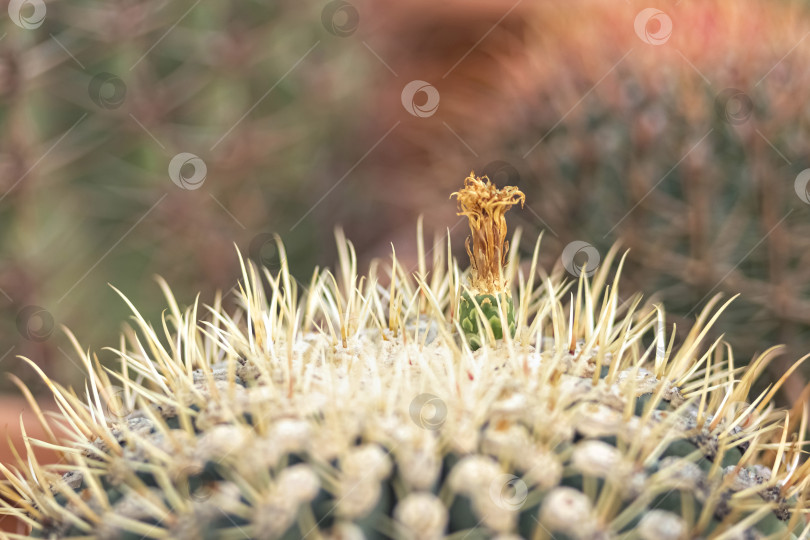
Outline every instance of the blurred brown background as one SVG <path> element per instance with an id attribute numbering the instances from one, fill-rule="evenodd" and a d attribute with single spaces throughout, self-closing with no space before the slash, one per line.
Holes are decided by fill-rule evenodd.
<path id="1" fill-rule="evenodd" d="M 31 357 L 59 381 L 81 381 L 71 346 L 58 326 L 65 325 L 91 350 L 113 345 L 129 311 L 108 282 L 132 299 L 147 318 L 157 322 L 164 303 L 152 275 L 164 275 L 181 302 L 210 301 L 216 289 L 229 290 L 239 275 L 234 245 L 255 260 L 278 267 L 271 232 L 283 237 L 294 274 L 304 281 L 316 266 L 334 263 L 333 228 L 342 223 L 364 260 L 389 254 L 392 241 L 400 257 L 413 257 L 417 215 L 425 214 L 426 231 L 450 229 L 460 256 L 467 229 L 448 196 L 472 169 L 501 183 L 516 183 L 527 195 L 527 209 L 510 213 L 510 224 L 523 226 L 525 249 L 544 228 L 543 263 L 550 268 L 572 241 L 586 242 L 603 256 L 617 239 L 631 250 L 623 289 L 663 301 L 681 332 L 714 293 L 742 294 L 719 324 L 742 363 L 774 343 L 787 343 L 788 350 L 771 375 L 810 350 L 809 196 L 803 171 L 810 166 L 808 86 L 810 58 L 810 5 L 795 1 L 721 0 L 650 2 L 591 0 L 573 3 L 492 0 L 276 2 L 26 0 L 0 3 L 0 350 L 0 371 L 15 372 L 39 389 L 39 383 L 15 356 Z M 805 381 L 800 375 L 787 386 L 786 399 L 796 398 Z"/>

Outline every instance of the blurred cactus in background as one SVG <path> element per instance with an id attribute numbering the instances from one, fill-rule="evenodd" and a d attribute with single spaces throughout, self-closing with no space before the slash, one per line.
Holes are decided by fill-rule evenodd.
<path id="1" fill-rule="evenodd" d="M 810 30 L 806 3 L 712 2 L 681 4 L 637 12 L 634 35 L 624 31 L 618 40 L 612 28 L 626 22 L 629 10 L 606 10 L 602 4 L 589 3 L 590 17 L 561 35 L 542 25 L 538 61 L 554 66 L 526 101 L 533 112 L 507 130 L 508 146 L 520 153 L 528 169 L 524 187 L 539 204 L 532 207 L 566 243 L 577 239 L 589 242 L 603 253 L 617 236 L 631 252 L 626 273 L 631 282 L 667 302 L 679 326 L 689 326 L 702 305 L 717 292 L 744 293 L 718 331 L 729 332 L 747 361 L 769 341 L 789 344 L 788 354 L 773 366 L 780 375 L 792 358 L 810 349 L 810 268 L 807 264 L 810 223 L 806 185 L 797 197 L 796 176 L 810 164 L 810 111 L 804 98 L 810 90 L 806 66 L 810 58 L 810 47 L 801 45 Z M 543 10 L 544 22 L 566 17 L 557 9 Z M 576 48 L 586 48 L 591 53 L 573 61 Z M 802 387 L 797 379 L 791 389 L 795 399 Z"/>
<path id="2" fill-rule="evenodd" d="M 443 104 L 409 139 L 410 155 L 391 167 L 391 176 L 436 178 L 424 193 L 452 189 L 453 179 L 473 166 L 499 184 L 516 183 L 532 202 L 518 221 L 530 231 L 549 230 L 547 265 L 568 246 L 579 245 L 575 268 L 588 258 L 586 252 L 603 253 L 618 238 L 629 251 L 626 281 L 670 305 L 670 319 L 686 332 L 702 306 L 716 293 L 744 293 L 717 331 L 731 334 L 746 362 L 768 342 L 787 342 L 789 354 L 774 364 L 776 374 L 784 371 L 787 361 L 810 350 L 810 267 L 808 260 L 810 197 L 807 192 L 810 162 L 810 109 L 807 105 L 810 20 L 807 2 L 727 1 L 660 3 L 660 10 L 641 3 L 617 3 L 594 0 L 571 5 L 550 3 L 518 4 L 466 15 L 459 38 L 451 44 L 441 40 L 451 16 L 437 8 L 436 19 L 420 14 L 391 27 L 391 48 L 414 34 L 443 45 L 432 51 L 433 58 L 445 58 L 433 76 Z M 427 210 L 427 223 L 441 222 L 431 217 L 447 210 L 442 202 Z M 787 384 L 793 399 L 802 389 L 800 378 Z M 457 66 L 445 73 L 465 53 L 456 46 L 469 41 L 470 49 Z M 453 231 L 460 239 L 463 226 Z"/>
<path id="3" fill-rule="evenodd" d="M 332 46 L 352 33 L 356 20 L 337 20 L 343 27 L 326 26 L 323 4 L 132 1 L 32 2 L 4 4 L 0 48 L 0 286 L 5 315 L 0 322 L 5 368 L 12 357 L 22 353 L 44 363 L 63 365 L 63 376 L 76 369 L 61 351 L 67 342 L 57 329 L 67 321 L 91 344 L 107 341 L 118 332 L 122 312 L 112 290 L 97 285 L 106 281 L 142 299 L 145 312 L 157 315 L 159 297 L 151 293 L 152 274 L 160 272 L 179 284 L 179 295 L 222 288 L 235 276 L 234 243 L 254 260 L 272 268 L 280 266 L 270 232 L 288 230 L 310 207 L 301 193 L 309 190 L 308 181 L 327 174 L 340 129 L 360 95 L 354 88 L 365 69 L 357 57 L 346 63 L 346 49 Z M 290 256 L 310 268 L 316 263 L 312 222 L 304 222 L 290 234 Z M 37 8 L 47 9 L 39 21 Z"/>

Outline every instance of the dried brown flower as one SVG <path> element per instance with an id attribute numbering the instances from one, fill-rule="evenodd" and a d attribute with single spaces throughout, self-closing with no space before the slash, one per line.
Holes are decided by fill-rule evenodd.
<path id="1" fill-rule="evenodd" d="M 472 171 L 465 181 L 464 188 L 450 195 L 457 197 L 459 210 L 458 215 L 464 215 L 468 217 L 471 234 L 466 240 L 465 244 L 472 268 L 470 282 L 471 289 L 477 293 L 495 294 L 504 291 L 507 285 L 502 275 L 509 244 L 505 239 L 508 232 L 504 215 L 511 207 L 519 202 L 522 208 L 526 197 L 516 186 L 509 186 L 499 189 L 486 177 L 477 177 Z"/>

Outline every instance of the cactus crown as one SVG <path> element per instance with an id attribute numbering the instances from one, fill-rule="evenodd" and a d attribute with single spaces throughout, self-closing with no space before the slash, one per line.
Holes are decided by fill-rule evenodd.
<path id="1" fill-rule="evenodd" d="M 507 230 L 504 214 L 518 202 L 522 207 L 525 201 L 525 196 L 517 187 L 509 186 L 499 189 L 486 177 L 477 177 L 472 171 L 465 181 L 464 188 L 450 195 L 457 197 L 459 211 L 457 215 L 467 216 L 471 234 L 466 240 L 465 245 L 471 263 L 470 288 L 476 293 L 494 294 L 505 291 L 508 286 L 502 273 L 508 251 Z"/>

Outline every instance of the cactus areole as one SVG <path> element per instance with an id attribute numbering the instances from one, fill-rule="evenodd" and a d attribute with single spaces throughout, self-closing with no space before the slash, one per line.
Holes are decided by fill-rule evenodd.
<path id="1" fill-rule="evenodd" d="M 460 213 L 470 220 L 470 273 L 460 272 L 447 235 L 426 251 L 420 224 L 417 239 L 420 272 L 414 272 L 393 259 L 372 264 L 366 277 L 357 274 L 357 257 L 351 244 L 338 232 L 339 271 L 318 270 L 305 285 L 290 275 L 282 242 L 277 240 L 282 268 L 272 271 L 241 259 L 242 277 L 232 299 L 217 295 L 209 305 L 183 305 L 161 279 L 168 306 L 160 321 L 147 322 L 132 303 L 133 322 L 111 354 L 117 362 L 112 368 L 71 338 L 88 380 L 76 391 L 50 379 L 34 362 L 26 359 L 52 390 L 59 412 L 46 416 L 31 393 L 16 379 L 45 430 L 43 441 L 25 436 L 13 462 L 0 464 L 0 514 L 12 515 L 35 537 L 52 539 L 147 540 L 293 540 L 298 539 L 507 540 L 806 540 L 810 463 L 806 457 L 807 408 L 803 402 L 788 410 L 775 407 L 773 397 L 802 359 L 759 394 L 749 395 L 755 379 L 780 351 L 773 346 L 744 366 L 726 341 L 707 339 L 710 327 L 731 301 L 711 300 L 677 344 L 667 328 L 664 308 L 618 290 L 623 261 L 614 246 L 596 269 L 570 280 L 559 266 L 550 275 L 538 268 L 539 238 L 529 265 L 504 264 L 507 248 L 504 213 L 524 197 L 514 186 L 501 189 L 471 174 L 457 195 Z M 57 451 L 62 459 L 52 463 L 40 462 L 38 447 Z M 520 236 L 514 234 L 511 253 L 516 255 Z M 27 533 L 6 533 L 15 540 Z"/>

